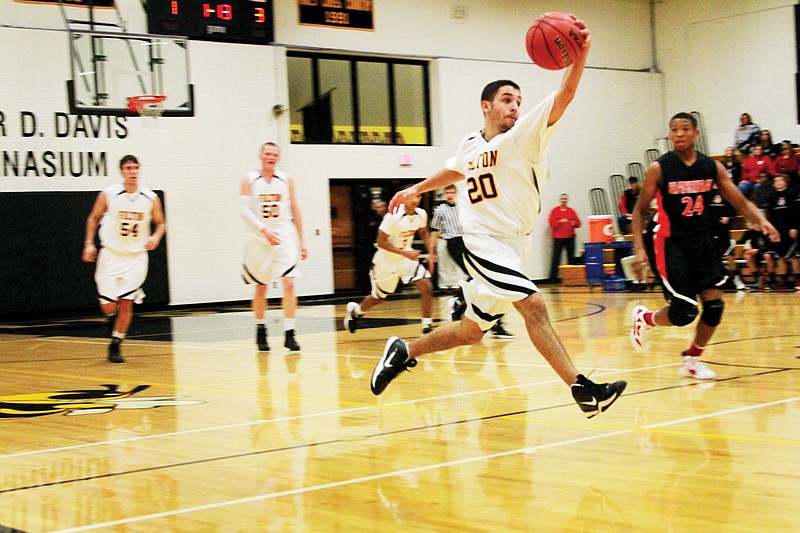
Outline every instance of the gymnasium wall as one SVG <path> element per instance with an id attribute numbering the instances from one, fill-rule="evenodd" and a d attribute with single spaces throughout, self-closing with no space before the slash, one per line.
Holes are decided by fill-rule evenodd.
<path id="1" fill-rule="evenodd" d="M 662 0 L 654 2 L 659 71 L 664 74 L 665 114 L 667 118 L 680 111 L 702 111 L 710 152 L 719 153 L 732 144 L 741 113 L 749 112 L 756 123 L 772 132 L 774 141 L 789 139 L 800 142 L 795 82 L 797 69 L 794 12 L 795 0 L 697 0 Z M 667 128 L 665 123 L 660 136 L 666 135 Z"/>
<path id="2" fill-rule="evenodd" d="M 450 2 L 383 0 L 375 3 L 375 32 L 299 26 L 296 1 L 275 1 L 276 46 L 189 42 L 191 80 L 195 87 L 196 117 L 151 119 L 117 117 L 109 119 L 68 115 L 65 82 L 70 76 L 66 33 L 57 7 L 0 0 L 0 39 L 4 44 L 5 67 L 0 75 L 0 193 L 36 191 L 96 191 L 119 180 L 117 161 L 128 152 L 141 158 L 143 186 L 164 190 L 167 199 L 169 300 L 173 305 L 247 300 L 252 294 L 239 277 L 243 227 L 238 211 L 238 184 L 242 175 L 257 167 L 260 142 L 273 139 L 283 146 L 282 167 L 296 177 L 309 255 L 296 288 L 301 296 L 333 293 L 328 184 L 330 178 L 380 179 L 425 177 L 438 169 L 453 152 L 462 135 L 483 125 L 478 99 L 481 88 L 492 79 L 511 77 L 523 87 L 523 110 L 559 86 L 560 75 L 531 66 L 521 43 L 529 21 L 543 11 L 557 9 L 579 13 L 594 31 L 593 48 L 579 93 L 560 125 L 550 152 L 550 182 L 544 192 L 544 216 L 557 203 L 559 193 L 566 192 L 585 223 L 589 211 L 587 190 L 595 186 L 606 187 L 608 175 L 623 172 L 627 163 L 639 159 L 665 131 L 665 117 L 674 98 L 665 96 L 674 61 L 664 60 L 664 75 L 650 71 L 653 55 L 650 45 L 650 2 L 634 0 L 551 2 L 504 0 L 457 3 L 466 7 L 466 17 L 454 18 Z M 285 49 L 315 48 L 431 58 L 432 147 L 290 145 L 288 116 L 274 117 L 272 106 L 288 104 Z M 43 161 L 48 151 L 52 161 L 105 156 L 108 168 L 102 174 L 87 170 L 76 176 L 62 165 L 54 174 Z M 547 276 L 551 244 L 543 216 L 534 233 L 539 248 L 530 275 L 538 280 Z M 117 0 L 132 32 L 147 31 L 139 0 Z M 31 165 L 5 165 L 5 154 L 34 154 Z M 657 14 L 668 5 L 693 17 L 687 2 L 656 2 Z M 400 155 L 411 155 L 412 166 L 400 166 Z M 85 214 L 63 223 L 83 225 Z M 80 249 L 63 248 L 60 253 L 80 255 Z M 585 227 L 579 233 L 580 242 L 588 235 Z M 277 286 L 269 296 L 281 295 Z M 758 118 L 755 106 L 748 109 Z"/>

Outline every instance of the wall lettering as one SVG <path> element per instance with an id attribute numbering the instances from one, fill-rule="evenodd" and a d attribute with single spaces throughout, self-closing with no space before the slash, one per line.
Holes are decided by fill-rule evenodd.
<path id="1" fill-rule="evenodd" d="M 18 132 L 18 139 L 40 138 L 51 137 L 57 139 L 127 139 L 129 132 L 126 117 L 98 115 L 78 115 L 55 111 L 50 121 L 47 116 L 37 116 L 34 112 L 25 110 L 12 115 L 0 109 L 0 137 L 6 138 L 0 143 L 0 178 L 71 178 L 104 177 L 108 176 L 108 157 L 106 151 L 71 151 L 59 150 L 54 147 L 40 151 L 30 150 L 13 146 L 14 137 L 8 138 L 10 133 Z"/>

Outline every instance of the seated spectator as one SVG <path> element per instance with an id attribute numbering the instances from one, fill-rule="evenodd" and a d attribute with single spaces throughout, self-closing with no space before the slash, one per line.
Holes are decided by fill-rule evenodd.
<path id="1" fill-rule="evenodd" d="M 714 185 L 713 192 L 707 205 L 708 214 L 712 222 L 712 237 L 719 252 L 723 259 L 727 263 L 730 274 L 729 283 L 737 290 L 743 290 L 747 287 L 742 280 L 740 274 L 734 255 L 736 245 L 736 241 L 730 237 L 730 233 L 733 218 L 736 214 L 735 210 L 722 196 Z"/>
<path id="2" fill-rule="evenodd" d="M 761 130 L 757 144 L 761 146 L 765 155 L 767 155 L 773 159 L 779 155 L 780 151 L 780 144 L 774 144 L 772 139 L 771 132 L 765 129 Z"/>
<path id="3" fill-rule="evenodd" d="M 770 200 L 774 192 L 771 176 L 767 172 L 762 172 L 759 177 L 759 181 L 753 193 L 753 202 L 764 212 L 765 216 L 768 216 L 767 211 L 769 207 Z"/>
<path id="4" fill-rule="evenodd" d="M 759 231 L 749 227 L 740 241 L 744 246 L 745 250 L 744 254 L 749 272 L 751 273 L 745 278 L 753 283 L 747 287 L 756 290 L 769 290 L 767 280 L 771 275 L 767 267 L 762 262 L 764 258 L 764 254 L 769 245 L 769 241 L 765 235 Z"/>
<path id="5" fill-rule="evenodd" d="M 764 255 L 768 270 L 776 277 L 773 287 L 780 290 L 788 287 L 789 267 L 789 262 L 795 254 L 799 226 L 799 222 L 796 215 L 796 204 L 795 199 L 796 191 L 788 189 L 788 177 L 784 174 L 775 174 L 772 192 L 767 202 L 767 213 L 769 221 L 773 224 L 780 234 L 780 242 L 770 242 Z"/>
<path id="6" fill-rule="evenodd" d="M 734 147 L 730 146 L 726 148 L 726 149 L 720 161 L 725 168 L 729 176 L 735 185 L 738 185 L 741 180 L 741 162 L 738 155 L 736 153 Z"/>
<path id="7" fill-rule="evenodd" d="M 738 186 L 740 190 L 745 196 L 749 196 L 759 185 L 760 173 L 765 172 L 771 177 L 774 173 L 774 165 L 772 159 L 763 153 L 763 148 L 759 145 L 755 145 L 751 154 L 745 160 L 742 166 L 742 178 Z"/>
<path id="8" fill-rule="evenodd" d="M 740 124 L 735 133 L 735 139 L 734 148 L 740 152 L 745 154 L 749 153 L 752 145 L 756 143 L 760 133 L 760 127 L 752 122 L 751 116 L 747 113 L 743 113 L 740 117 Z"/>
<path id="9" fill-rule="evenodd" d="M 788 174 L 791 186 L 795 186 L 800 185 L 798 178 L 800 169 L 800 155 L 794 151 L 792 145 L 788 141 L 784 141 L 781 145 L 781 151 L 774 161 L 774 168 L 776 173 Z"/>
<path id="10" fill-rule="evenodd" d="M 623 191 L 619 201 L 619 209 L 618 226 L 621 233 L 630 234 L 630 226 L 633 216 L 632 214 L 640 193 L 638 178 L 634 177 L 629 177 L 629 189 Z"/>

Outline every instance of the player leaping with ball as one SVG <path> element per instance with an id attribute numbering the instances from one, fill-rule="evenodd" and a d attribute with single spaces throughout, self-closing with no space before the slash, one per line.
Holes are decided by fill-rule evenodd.
<path id="1" fill-rule="evenodd" d="M 446 168 L 394 196 L 389 205 L 390 213 L 410 197 L 466 179 L 458 201 L 465 245 L 465 263 L 472 280 L 463 286 L 467 309 L 461 320 L 437 328 L 430 334 L 408 342 L 396 337 L 389 338 L 371 380 L 371 391 L 378 396 L 401 371 L 416 365 L 416 358 L 428 353 L 480 342 L 485 332 L 514 305 L 523 318 L 531 341 L 565 383 L 571 387 L 574 399 L 589 418 L 607 409 L 625 389 L 627 383 L 595 384 L 578 372 L 550 323 L 544 301 L 534 283 L 525 276 L 524 262 L 531 256 L 531 232 L 540 208 L 541 190 L 548 178 L 546 154 L 555 127 L 576 93 L 591 43 L 590 32 L 583 22 L 573 17 L 574 23 L 585 41 L 573 63 L 565 72 L 560 88 L 528 112 L 520 116 L 521 96 L 519 86 L 511 80 L 499 80 L 488 84 L 482 92 L 480 104 L 485 120 L 483 129 L 463 137 L 455 156 L 448 160 Z"/>

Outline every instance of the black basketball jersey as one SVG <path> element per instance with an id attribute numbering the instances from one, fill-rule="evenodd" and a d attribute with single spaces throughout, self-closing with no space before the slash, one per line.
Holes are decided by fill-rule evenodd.
<path id="1" fill-rule="evenodd" d="M 773 190 L 768 202 L 768 219 L 779 232 L 784 235 L 788 233 L 790 229 L 797 229 L 797 222 L 794 210 L 796 209 L 795 194 L 795 190 L 785 189 L 782 191 Z"/>
<path id="2" fill-rule="evenodd" d="M 712 190 L 717 178 L 717 170 L 715 161 L 701 153 L 697 152 L 695 163 L 688 167 L 674 152 L 668 152 L 658 159 L 661 169 L 661 183 L 656 193 L 657 211 L 657 233 L 664 238 L 675 236 L 695 235 L 709 230 L 714 222 L 709 215 L 708 205 L 713 194 Z"/>
<path id="3" fill-rule="evenodd" d="M 709 201 L 707 207 L 711 219 L 712 225 L 719 224 L 720 219 L 725 217 L 729 218 L 734 217 L 736 213 L 732 206 L 724 199 L 718 189 L 714 188 L 709 197 Z M 730 219 L 729 221 L 727 225 L 730 225 Z"/>

